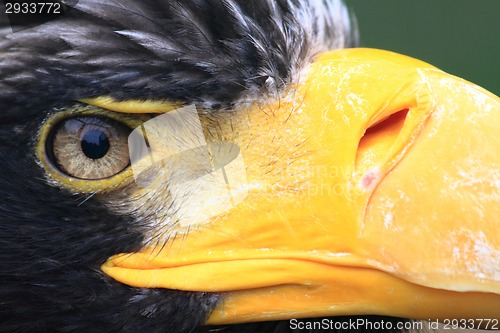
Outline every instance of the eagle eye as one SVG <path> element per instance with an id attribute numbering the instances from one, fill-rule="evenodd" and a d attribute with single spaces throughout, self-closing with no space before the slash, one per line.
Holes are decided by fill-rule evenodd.
<path id="1" fill-rule="evenodd" d="M 71 177 L 86 180 L 99 180 L 109 178 L 123 171 L 129 166 L 130 162 L 128 147 L 128 137 L 131 132 L 130 128 L 116 120 L 103 117 L 85 116 L 64 119 L 55 126 L 46 143 L 46 149 L 48 157 L 52 164 L 62 172 Z"/>

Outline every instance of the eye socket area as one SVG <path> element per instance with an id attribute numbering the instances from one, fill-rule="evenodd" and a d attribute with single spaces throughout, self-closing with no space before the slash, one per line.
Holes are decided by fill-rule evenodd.
<path id="1" fill-rule="evenodd" d="M 83 115 L 64 119 L 57 123 L 47 138 L 46 147 L 47 157 L 53 166 L 68 176 L 83 180 L 103 180 L 114 176 L 125 170 L 130 164 L 128 145 L 128 139 L 131 129 L 119 121 L 108 118 Z"/>

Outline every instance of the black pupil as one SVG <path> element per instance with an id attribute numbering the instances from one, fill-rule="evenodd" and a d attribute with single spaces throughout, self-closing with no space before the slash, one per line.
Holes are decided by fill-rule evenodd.
<path id="1" fill-rule="evenodd" d="M 106 133 L 100 130 L 96 129 L 94 130 L 90 130 L 84 134 L 81 140 L 81 147 L 83 152 L 88 158 L 96 160 L 101 158 L 105 156 L 108 152 L 110 147 L 110 143 Z"/>

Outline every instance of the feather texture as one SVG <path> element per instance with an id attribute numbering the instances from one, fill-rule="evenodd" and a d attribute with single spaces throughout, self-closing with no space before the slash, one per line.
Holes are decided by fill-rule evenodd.
<path id="1" fill-rule="evenodd" d="M 0 38 L 2 61 L 0 65 L 0 103 L 6 103 L 10 106 L 25 106 L 30 101 L 20 96 L 40 94 L 40 87 L 44 87 L 43 97 L 50 101 L 70 100 L 107 94 L 121 100 L 129 98 L 160 99 L 199 103 L 212 108 L 228 107 L 242 100 L 250 100 L 285 89 L 295 78 L 300 69 L 318 53 L 326 50 L 351 46 L 355 41 L 355 29 L 350 26 L 349 14 L 340 0 L 325 1 L 317 0 L 298 1 L 286 0 L 238 1 L 234 0 L 152 1 L 114 0 L 81 0 L 76 8 L 58 20 Z"/>

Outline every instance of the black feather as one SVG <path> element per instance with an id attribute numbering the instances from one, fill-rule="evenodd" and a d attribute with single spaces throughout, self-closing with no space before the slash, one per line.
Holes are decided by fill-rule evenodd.
<path id="1" fill-rule="evenodd" d="M 2 131 L 0 147 L 0 243 L 0 332 L 20 331 L 24 332 L 77 331 L 136 332 L 142 330 L 149 332 L 188 331 L 204 322 L 209 312 L 216 304 L 219 297 L 214 295 L 161 290 L 132 288 L 116 282 L 107 277 L 99 270 L 99 266 L 111 255 L 126 251 L 134 251 L 140 248 L 142 237 L 140 227 L 132 225 L 129 217 L 112 214 L 96 200 L 90 199 L 81 204 L 84 198 L 78 195 L 73 195 L 47 184 L 40 168 L 35 164 L 31 144 L 31 135 L 35 133 L 42 119 L 29 120 L 15 132 Z M 5 118 L 0 117 L 3 128 L 9 125 L 4 122 Z"/>
<path id="2" fill-rule="evenodd" d="M 0 40 L 2 56 L 0 91 L 0 103 L 15 107 L 29 107 L 36 103 L 25 97 L 42 93 L 45 99 L 58 102 L 103 95 L 110 95 L 118 99 L 140 98 L 149 99 L 166 99 L 228 106 L 243 98 L 255 98 L 273 90 L 281 89 L 293 79 L 294 69 L 310 59 L 316 53 L 331 47 L 346 47 L 352 43 L 346 22 L 339 22 L 338 28 L 326 19 L 318 22 L 315 12 L 309 13 L 310 26 L 304 26 L 298 17 L 297 8 L 305 11 L 312 1 L 238 1 L 206 0 L 186 1 L 82 0 L 75 9 L 59 19 L 37 27 L 9 35 Z"/>

